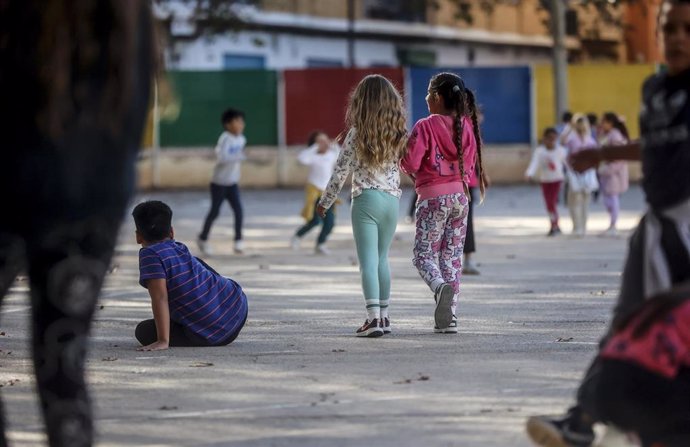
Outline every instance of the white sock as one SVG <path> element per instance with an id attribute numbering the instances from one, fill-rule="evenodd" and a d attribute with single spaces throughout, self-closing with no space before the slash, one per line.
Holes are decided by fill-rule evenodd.
<path id="1" fill-rule="evenodd" d="M 385 299 L 387 300 L 380 300 L 380 316 L 382 319 L 387 318 L 389 317 L 388 308 L 388 304 L 389 300 Z"/>
<path id="2" fill-rule="evenodd" d="M 368 321 L 372 321 L 374 319 L 379 319 L 381 312 L 379 301 L 377 298 L 376 300 L 372 299 L 371 300 L 367 299 L 366 301 L 367 317 Z"/>
<path id="3" fill-rule="evenodd" d="M 430 287 L 434 294 L 435 293 L 436 293 L 439 287 L 444 283 L 443 279 L 438 278 L 436 279 L 435 279 L 431 282 Z"/>

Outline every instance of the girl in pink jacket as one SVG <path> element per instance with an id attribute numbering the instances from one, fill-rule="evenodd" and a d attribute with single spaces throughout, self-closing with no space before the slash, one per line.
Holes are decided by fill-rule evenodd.
<path id="1" fill-rule="evenodd" d="M 434 332 L 439 333 L 457 333 L 456 309 L 458 304 L 463 248 L 465 240 L 468 209 L 468 186 L 473 172 L 477 169 L 480 191 L 483 199 L 485 187 L 481 158 L 481 145 L 475 96 L 465 85 L 460 77 L 451 73 L 441 73 L 431 78 L 426 99 L 431 115 L 415 123 L 408 144 L 408 152 L 401 162 L 402 170 L 415 179 L 415 188 L 419 197 L 416 210 L 416 230 L 413 261 L 423 279 L 433 291 L 436 303 Z"/>

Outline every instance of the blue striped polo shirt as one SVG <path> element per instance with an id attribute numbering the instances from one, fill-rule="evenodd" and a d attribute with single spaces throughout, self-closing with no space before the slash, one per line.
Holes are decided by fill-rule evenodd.
<path id="1" fill-rule="evenodd" d="M 166 279 L 171 320 L 182 325 L 212 344 L 216 344 L 222 342 L 240 330 L 248 312 L 247 299 L 239 284 L 232 280 L 222 276 L 206 267 L 192 255 L 184 244 L 171 239 L 139 249 L 140 284 L 145 287 L 147 279 Z"/>

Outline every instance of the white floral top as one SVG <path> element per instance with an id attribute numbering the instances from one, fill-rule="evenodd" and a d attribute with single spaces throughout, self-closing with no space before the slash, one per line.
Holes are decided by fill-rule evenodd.
<path id="1" fill-rule="evenodd" d="M 331 207 L 336 200 L 340 191 L 348 177 L 352 172 L 352 198 L 359 196 L 364 189 L 374 189 L 388 193 L 398 198 L 401 197 L 399 160 L 392 161 L 376 171 L 360 164 L 357 158 L 353 143 L 356 130 L 353 128 L 348 132 L 335 166 L 334 171 L 320 201 L 320 205 L 327 209 Z"/>

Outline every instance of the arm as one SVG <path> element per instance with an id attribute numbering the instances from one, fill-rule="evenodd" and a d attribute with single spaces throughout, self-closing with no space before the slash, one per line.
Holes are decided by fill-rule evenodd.
<path id="1" fill-rule="evenodd" d="M 525 177 L 528 179 L 533 179 L 536 173 L 538 165 L 540 148 L 538 146 L 534 151 L 531 158 L 529 165 L 525 173 Z"/>
<path id="2" fill-rule="evenodd" d="M 310 147 L 306 149 L 301 151 L 298 155 L 297 159 L 300 164 L 309 166 L 313 163 L 318 151 L 318 146 L 315 144 Z"/>
<path id="3" fill-rule="evenodd" d="M 319 202 L 317 209 L 318 214 L 324 216 L 326 210 L 330 208 L 336 200 L 339 193 L 345 181 L 354 169 L 355 159 L 355 154 L 353 145 L 354 131 L 350 129 L 345 140 L 343 149 L 339 154 L 334 171 Z"/>
<path id="4" fill-rule="evenodd" d="M 400 163 L 401 170 L 412 177 L 420 170 L 422 161 L 427 150 L 427 134 L 422 124 L 419 121 L 413 128 L 407 143 L 407 151 Z"/>
<path id="5" fill-rule="evenodd" d="M 569 124 L 567 124 L 559 137 L 559 143 L 564 146 L 567 145 L 568 138 L 569 138 L 572 131 L 573 131 L 573 127 Z"/>
<path id="6" fill-rule="evenodd" d="M 590 149 L 584 150 L 570 156 L 568 161 L 571 167 L 577 171 L 582 172 L 588 169 L 597 167 L 600 162 L 605 161 L 625 160 L 630 161 L 639 161 L 641 158 L 641 147 L 638 140 L 624 145 L 610 146 L 605 146 L 599 149 Z"/>
<path id="7" fill-rule="evenodd" d="M 168 304 L 168 297 L 166 279 L 148 279 L 146 284 L 151 300 L 152 309 L 157 332 L 157 341 L 149 345 L 138 348 L 138 350 L 143 351 L 165 350 L 169 348 L 170 328 L 170 316 Z"/>

